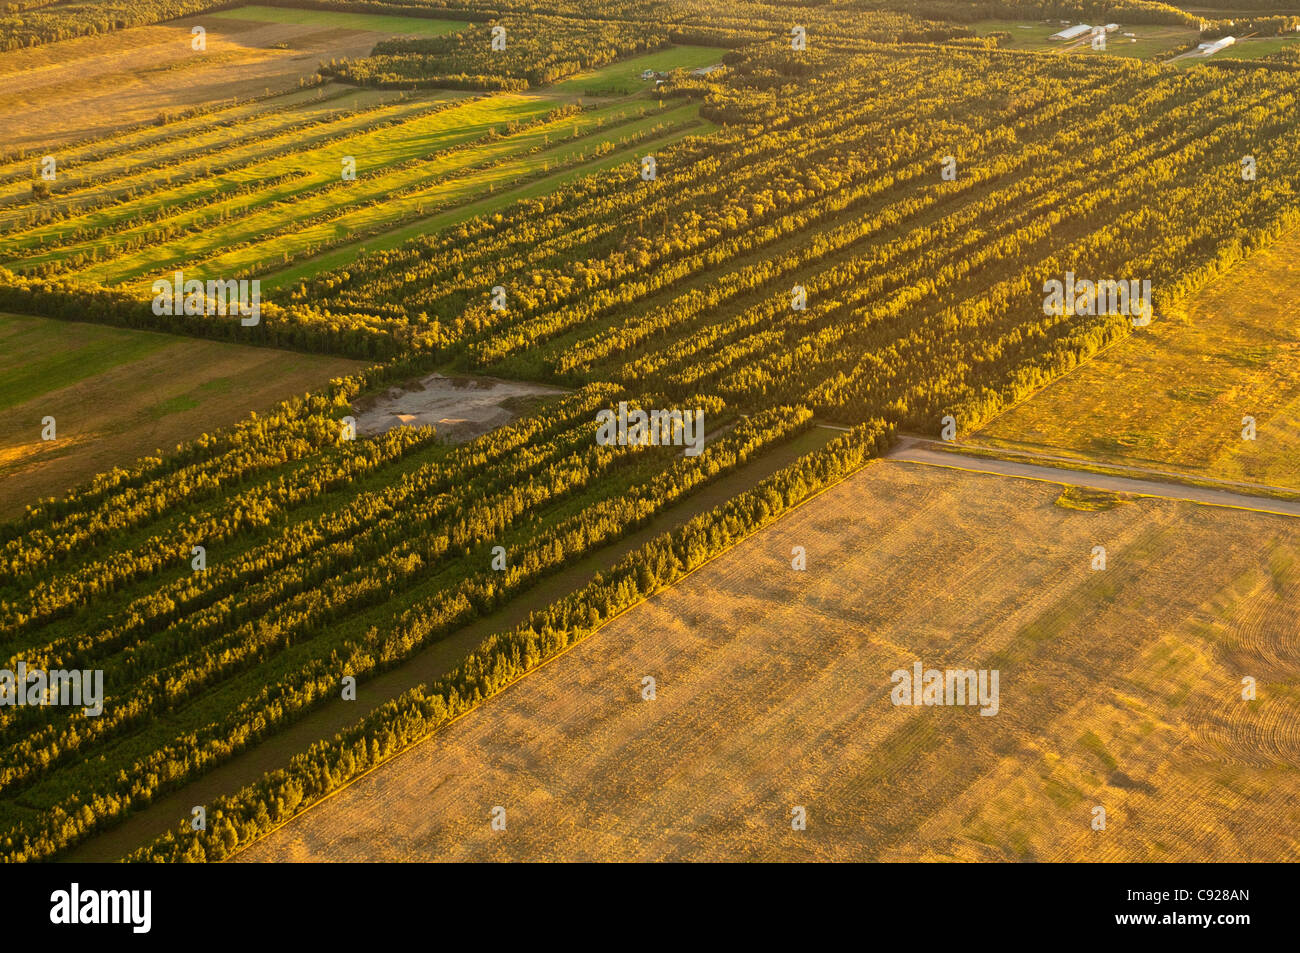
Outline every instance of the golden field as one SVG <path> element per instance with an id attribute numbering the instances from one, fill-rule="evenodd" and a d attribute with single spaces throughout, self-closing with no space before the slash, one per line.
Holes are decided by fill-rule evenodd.
<path id="1" fill-rule="evenodd" d="M 1300 328 L 1289 305 L 1294 289 L 1300 286 L 1300 233 L 1291 233 L 1221 277 L 1187 305 L 1186 317 L 1154 321 L 999 416 L 970 439 L 979 444 L 1183 472 L 1208 477 L 1300 489 Z M 1255 417 L 1257 433 L 1254 441 L 1242 439 L 1243 418 Z"/>
<path id="2" fill-rule="evenodd" d="M 611 624 L 555 661 L 250 847 L 240 860 L 1294 860 L 1300 857 L 1300 655 L 1300 523 L 1284 517 L 1149 498 L 1091 510 L 1058 504 L 1060 486 L 895 462 L 877 462 Z M 927 668 L 998 669 L 1000 710 L 990 718 L 971 707 L 895 707 L 890 673 L 920 659 Z M 1089 567 L 1096 544 L 1108 550 L 1104 572 Z M 1242 677 L 1257 679 L 1257 700 L 1242 700 Z M 806 548 L 807 570 L 790 568 L 794 546 Z M 806 830 L 791 829 L 794 806 L 806 808 Z M 656 679 L 656 699 L 642 699 L 643 677 Z M 489 823 L 494 807 L 505 808 L 504 832 Z M 1106 809 L 1106 830 L 1091 827 L 1096 806 Z"/>

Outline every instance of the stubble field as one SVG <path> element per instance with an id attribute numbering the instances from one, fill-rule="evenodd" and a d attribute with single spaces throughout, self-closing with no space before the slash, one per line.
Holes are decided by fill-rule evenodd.
<path id="1" fill-rule="evenodd" d="M 1288 300 L 1300 281 L 1300 233 L 1291 232 L 1228 272 L 1188 303 L 1185 315 L 1153 322 L 1013 407 L 971 437 L 974 443 L 1120 464 L 1174 470 L 1192 475 L 1300 489 L 1300 381 L 1294 373 L 1300 339 Z M 1255 418 L 1255 440 L 1243 439 L 1243 417 Z"/>
<path id="2" fill-rule="evenodd" d="M 895 463 L 877 463 L 611 624 L 535 674 L 250 847 L 240 860 L 903 860 L 1293 860 L 1299 857 L 1300 707 L 1296 693 L 1300 527 L 1289 519 L 1147 498 L 1092 512 L 1058 504 L 1060 486 Z M 919 660 L 927 667 L 1000 670 L 999 712 L 987 718 L 971 707 L 894 707 L 889 674 Z M 1090 569 L 1092 546 L 1107 546 L 1108 568 Z M 1242 700 L 1241 678 L 1257 679 L 1258 699 Z M 807 570 L 791 569 L 793 546 L 807 550 Z M 794 806 L 806 808 L 807 830 L 791 829 Z M 656 699 L 642 700 L 643 677 L 656 678 Z M 505 808 L 506 830 L 490 826 L 494 807 Z M 1106 830 L 1093 830 L 1094 807 L 1106 809 Z"/>

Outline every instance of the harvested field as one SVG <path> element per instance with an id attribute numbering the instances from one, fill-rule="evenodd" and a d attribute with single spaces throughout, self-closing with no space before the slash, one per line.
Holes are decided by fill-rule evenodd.
<path id="1" fill-rule="evenodd" d="M 196 15 L 164 24 L 63 41 L 0 55 L 0 98 L 7 104 L 0 122 L 0 138 L 6 148 L 47 149 L 152 119 L 166 112 L 297 88 L 301 77 L 314 75 L 322 59 L 368 55 L 376 42 L 397 33 L 449 32 L 467 25 L 456 21 L 333 14 L 317 11 L 294 11 L 292 20 L 259 17 L 256 8 L 244 19 L 238 10 Z M 206 52 L 191 49 L 191 28 L 202 25 L 206 31 Z"/>
<path id="2" fill-rule="evenodd" d="M 613 623 L 549 665 L 249 848 L 240 860 L 1154 860 L 1294 860 L 1300 857 L 1300 698 L 1297 694 L 1300 575 L 1300 520 L 1147 499 L 1093 511 L 1059 505 L 1060 486 L 900 463 L 876 463 Z M 999 670 L 999 711 L 991 718 L 970 707 L 894 707 L 890 674 L 919 660 L 927 667 Z M 1107 547 L 1107 569 L 1089 568 L 1096 544 Z M 1242 700 L 1242 676 L 1257 679 L 1258 699 Z M 807 830 L 792 830 L 792 807 L 807 808 Z M 791 569 L 793 546 L 806 548 L 807 570 Z M 491 829 L 490 811 L 506 810 L 506 830 Z M 642 700 L 644 676 L 656 678 L 656 699 Z M 1096 806 L 1106 810 L 1106 830 L 1091 828 Z"/>
<path id="3" fill-rule="evenodd" d="M 26 316 L 0 315 L 0 411 L 11 424 L 0 437 L 0 518 L 12 518 L 38 498 L 60 495 L 96 474 L 243 419 L 251 411 L 260 411 L 365 365 L 356 361 Z M 41 441 L 42 418 L 55 417 L 56 441 Z"/>
<path id="4" fill-rule="evenodd" d="M 526 409 L 537 397 L 562 393 L 560 389 L 527 383 L 486 378 L 450 378 L 436 373 L 421 380 L 391 388 L 384 394 L 368 398 L 356 405 L 356 429 L 359 436 L 371 436 L 399 426 L 433 426 L 444 439 L 456 443 L 462 443 L 507 423 Z"/>
<path id="5" fill-rule="evenodd" d="M 1300 284 L 1300 232 L 1293 232 L 1227 273 L 1189 304 L 1186 319 L 1157 320 L 1007 411 L 971 437 L 972 443 L 1154 468 L 1290 488 L 1300 488 L 1300 379 L 1295 375 L 1300 339 L 1289 304 Z M 1256 419 L 1256 440 L 1243 440 L 1243 417 Z"/>

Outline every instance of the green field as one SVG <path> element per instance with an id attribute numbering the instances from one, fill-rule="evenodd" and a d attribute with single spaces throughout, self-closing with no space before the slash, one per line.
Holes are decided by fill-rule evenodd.
<path id="1" fill-rule="evenodd" d="M 142 359 L 163 347 L 177 342 L 163 335 L 148 333 L 135 334 L 95 325 L 66 326 L 39 319 L 0 314 L 0 340 L 3 344 L 3 357 L 0 361 L 0 412 L 7 413 L 19 405 L 104 372 L 116 366 Z"/>
<path id="2" fill-rule="evenodd" d="M 719 50 L 684 46 L 637 57 L 529 94 L 357 90 L 330 83 L 310 96 L 299 93 L 267 99 L 259 110 L 241 106 L 219 111 L 198 132 L 148 136 L 135 132 L 84 149 L 68 159 L 60 189 L 41 207 L 24 201 L 27 181 L 14 175 L 6 185 L 0 169 L 0 228 L 8 229 L 1 264 L 19 272 L 56 272 L 99 284 L 131 284 L 143 294 L 158 274 L 181 265 L 200 277 L 285 270 L 267 289 L 314 274 L 320 266 L 350 261 L 363 247 L 382 247 L 546 191 L 584 174 L 635 161 L 637 151 L 673 142 L 689 131 L 707 132 L 694 107 L 639 94 L 649 86 L 638 78 L 643 69 L 668 70 L 718 62 Z M 340 172 L 344 156 L 355 160 L 356 181 L 342 184 Z M 607 95 L 580 107 L 583 91 L 592 86 Z"/>
<path id="3" fill-rule="evenodd" d="M 269 23 L 305 23 L 344 30 L 369 31 L 411 36 L 438 36 L 468 27 L 468 22 L 445 19 L 356 13 L 249 5 L 205 15 L 214 20 L 235 19 Z"/>
<path id="4" fill-rule="evenodd" d="M 0 437 L 0 519 L 12 517 L 38 498 L 60 494 L 101 471 L 130 464 L 138 457 L 176 446 L 209 430 L 228 425 L 362 366 L 356 361 L 36 317 L 0 314 L 0 412 L 12 423 Z M 40 440 L 43 418 L 55 417 L 56 440 Z"/>

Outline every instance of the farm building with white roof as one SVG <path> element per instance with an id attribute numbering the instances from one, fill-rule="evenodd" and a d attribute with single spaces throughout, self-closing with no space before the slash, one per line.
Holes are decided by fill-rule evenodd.
<path id="1" fill-rule="evenodd" d="M 1204 56 L 1210 56 L 1227 47 L 1234 44 L 1236 41 L 1234 36 L 1226 36 L 1210 43 L 1201 43 L 1198 47 Z"/>
<path id="2" fill-rule="evenodd" d="M 1078 24 L 1061 31 L 1049 37 L 1050 40 L 1055 40 L 1066 41 L 1080 37 L 1091 32 L 1093 28 L 1086 24 Z"/>

